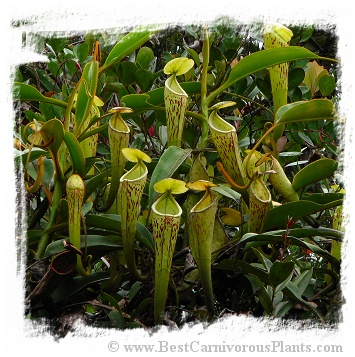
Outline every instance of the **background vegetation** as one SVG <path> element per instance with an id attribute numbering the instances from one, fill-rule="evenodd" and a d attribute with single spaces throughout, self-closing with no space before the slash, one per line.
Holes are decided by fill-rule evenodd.
<path id="1" fill-rule="evenodd" d="M 27 253 L 26 274 L 26 316 L 34 320 L 45 318 L 56 333 L 64 334 L 69 327 L 68 317 L 82 318 L 89 325 L 117 328 L 149 327 L 162 323 L 180 327 L 186 322 L 211 321 L 230 314 L 241 314 L 332 323 L 339 321 L 340 292 L 339 287 L 343 189 L 334 111 L 339 99 L 338 70 L 336 59 L 336 37 L 331 30 L 291 27 L 292 39 L 280 52 L 266 52 L 262 26 L 238 26 L 221 19 L 208 29 L 191 26 L 176 27 L 158 31 L 143 29 L 115 37 L 105 33 L 91 33 L 65 38 L 38 36 L 38 49 L 48 57 L 47 63 L 30 63 L 17 68 L 14 86 L 14 101 L 17 118 L 14 129 L 15 161 L 19 176 L 26 188 Z M 158 270 L 157 234 L 154 230 L 153 203 L 167 191 L 166 215 L 170 208 L 181 207 L 176 244 L 170 252 L 172 263 L 167 272 Z M 170 142 L 168 124 L 169 108 L 163 98 L 169 76 L 175 76 L 174 89 L 188 96 L 181 140 Z M 211 121 L 220 119 L 230 124 L 237 135 L 237 156 L 226 159 L 211 131 Z M 210 233 L 194 233 L 193 207 L 201 203 L 205 209 L 216 200 L 211 243 L 199 241 Z M 135 179 L 144 177 L 141 195 L 136 203 L 138 215 L 127 213 L 132 222 L 128 224 L 122 210 L 124 200 L 135 197 L 132 187 L 123 195 L 122 174 Z M 265 209 L 254 222 L 250 190 L 255 181 L 262 182 L 270 196 Z M 287 62 L 288 72 L 280 82 L 287 87 L 280 111 L 276 106 L 270 67 L 275 67 Z M 293 200 L 273 183 L 272 156 L 278 161 L 287 186 L 296 196 Z M 122 131 L 127 125 L 129 133 L 126 148 L 140 150 L 129 152 L 117 149 L 110 131 Z M 239 159 L 247 173 L 240 181 L 228 171 L 228 163 L 233 166 Z M 169 177 L 184 183 L 182 190 L 158 184 Z M 79 177 L 79 186 L 73 184 L 77 195 L 72 203 L 69 179 Z M 201 247 L 210 245 L 209 263 L 203 263 Z M 173 232 L 162 238 L 162 246 L 169 247 Z M 172 61 L 179 58 L 191 59 L 191 67 Z M 163 316 L 153 309 L 163 303 Z M 157 281 L 166 275 L 166 288 Z M 178 63 L 169 73 L 168 63 Z M 196 181 L 203 182 L 203 187 L 190 185 Z"/>

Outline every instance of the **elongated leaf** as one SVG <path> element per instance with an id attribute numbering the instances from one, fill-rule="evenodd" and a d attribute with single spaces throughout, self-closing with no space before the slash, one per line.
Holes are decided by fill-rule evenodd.
<path id="1" fill-rule="evenodd" d="M 315 99 L 308 101 L 301 101 L 288 104 L 284 105 L 277 111 L 275 119 L 275 125 L 288 124 L 298 122 L 302 122 L 316 120 L 336 120 L 334 109 L 334 105 L 330 100 L 326 99 Z"/>
<path id="2" fill-rule="evenodd" d="M 80 276 L 73 279 L 65 284 L 61 284 L 54 292 L 52 295 L 53 302 L 56 303 L 65 299 L 79 292 L 92 284 L 100 282 L 109 279 L 109 272 L 94 272 L 88 277 L 84 278 Z"/>
<path id="3" fill-rule="evenodd" d="M 147 298 L 141 302 L 137 308 L 133 311 L 129 320 L 129 322 L 133 322 L 136 317 L 140 315 L 143 311 L 146 311 L 148 307 L 152 304 L 152 298 Z"/>
<path id="4" fill-rule="evenodd" d="M 282 301 L 276 306 L 275 311 L 275 317 L 280 318 L 282 317 L 294 306 L 294 302 L 292 301 Z"/>
<path id="5" fill-rule="evenodd" d="M 86 215 L 86 223 L 87 227 L 93 227 L 103 229 L 121 234 L 121 216 L 113 214 L 96 215 L 92 214 L 93 215 Z M 147 247 L 151 252 L 154 252 L 154 243 L 152 237 L 150 233 L 145 226 L 138 222 L 136 222 L 137 227 L 136 239 L 141 243 Z"/>
<path id="6" fill-rule="evenodd" d="M 340 262 L 329 253 L 328 251 L 324 250 L 317 245 L 308 243 L 298 238 L 293 237 L 288 235 L 287 239 L 290 240 L 290 244 L 306 248 L 310 250 L 314 253 L 325 258 L 332 264 L 335 269 L 340 270 Z M 258 234 L 248 233 L 241 238 L 238 243 L 254 243 L 249 246 L 253 246 L 253 247 L 261 245 L 265 245 L 275 243 L 282 243 L 283 241 L 282 235 L 279 236 L 266 234 Z"/>
<path id="7" fill-rule="evenodd" d="M 23 165 L 25 165 L 27 160 L 28 155 L 30 155 L 29 162 L 31 162 L 37 159 L 41 156 L 47 156 L 49 155 L 48 151 L 38 148 L 33 147 L 32 150 L 26 149 L 27 150 L 20 151 L 15 149 L 14 159 L 16 164 L 19 165 L 21 160 Z"/>
<path id="8" fill-rule="evenodd" d="M 336 161 L 328 158 L 324 158 L 313 162 L 306 166 L 297 173 L 294 178 L 292 182 L 292 186 L 294 187 L 295 191 L 297 191 L 307 186 L 331 176 L 336 172 L 338 165 Z"/>
<path id="9" fill-rule="evenodd" d="M 275 207 L 270 210 L 264 226 L 264 231 L 279 227 L 286 227 L 289 217 L 296 219 L 324 210 L 336 207 L 343 204 L 343 200 L 338 200 L 330 202 L 326 204 L 319 204 L 309 201 L 301 200 L 299 201 L 286 203 L 277 207 Z"/>
<path id="10" fill-rule="evenodd" d="M 312 278 L 313 272 L 313 267 L 310 269 L 305 271 L 293 280 L 293 284 L 294 282 L 297 286 L 301 297 L 308 286 Z"/>
<path id="11" fill-rule="evenodd" d="M 238 203 L 240 202 L 240 200 L 241 194 L 230 188 L 226 186 L 220 185 L 221 186 L 211 187 L 211 188 L 213 191 L 218 192 L 218 193 L 234 200 Z"/>
<path id="12" fill-rule="evenodd" d="M 83 177 L 85 173 L 86 165 L 84 154 L 82 149 L 79 143 L 76 138 L 71 132 L 65 131 L 64 136 L 64 141 L 68 148 L 72 161 L 73 169 L 72 167 L 73 172 L 78 174 L 82 177 Z"/>
<path id="13" fill-rule="evenodd" d="M 292 273 L 294 267 L 294 263 L 292 262 L 281 262 L 275 261 L 277 262 L 274 262 L 270 269 L 269 276 L 269 278 L 270 282 L 274 289 L 286 281 L 290 281 Z"/>
<path id="14" fill-rule="evenodd" d="M 155 200 L 157 194 L 154 190 L 154 184 L 166 178 L 170 178 L 173 174 L 189 155 L 192 151 L 189 149 L 182 149 L 176 146 L 172 146 L 167 148 L 160 158 L 158 163 L 155 168 L 152 174 L 149 187 L 149 206 L 151 206 Z"/>
<path id="15" fill-rule="evenodd" d="M 272 295 L 271 288 L 272 287 L 267 287 L 261 286 L 259 291 L 258 293 L 258 297 L 264 309 L 267 314 L 271 314 L 273 311 L 273 304 L 271 298 L 271 293 Z"/>
<path id="16" fill-rule="evenodd" d="M 86 245 L 89 254 L 95 254 L 98 258 L 98 254 L 103 256 L 113 250 L 116 250 L 122 246 L 117 243 L 117 237 L 108 238 L 108 236 L 94 235 L 87 235 L 87 243 L 85 243 L 85 236 L 81 236 L 81 246 L 82 250 Z M 63 239 L 60 239 L 49 244 L 45 250 L 44 257 L 51 256 L 55 254 L 59 254 L 61 252 L 65 251 L 64 245 L 63 243 Z"/>
<path id="17" fill-rule="evenodd" d="M 269 272 L 272 265 L 273 265 L 271 261 L 267 258 L 258 250 L 254 248 L 252 248 L 252 250 L 256 256 L 257 256 L 259 260 L 264 266 L 266 270 L 267 271 Z"/>
<path id="18" fill-rule="evenodd" d="M 326 238 L 330 238 L 333 239 L 337 241 L 341 241 L 342 240 L 344 235 L 343 232 L 341 232 L 335 229 L 319 227 L 319 228 L 304 227 L 302 228 L 289 229 L 289 235 L 298 238 L 308 238 L 312 237 L 319 236 Z M 271 231 L 267 232 L 268 235 L 281 235 L 286 233 L 286 232 L 285 228 L 281 230 Z"/>
<path id="19" fill-rule="evenodd" d="M 104 65 L 100 68 L 99 77 L 104 71 L 117 63 L 147 42 L 154 31 L 147 29 L 136 30 L 129 33 L 122 38 L 113 48 L 106 59 Z"/>
<path id="20" fill-rule="evenodd" d="M 237 64 L 232 70 L 227 81 L 220 87 L 208 96 L 207 101 L 209 103 L 220 93 L 241 79 L 251 74 L 278 64 L 303 59 L 318 59 L 322 58 L 303 47 L 293 46 L 283 47 L 260 51 L 250 54 L 237 63 Z"/>
<path id="21" fill-rule="evenodd" d="M 117 300 L 114 297 L 103 291 L 101 291 L 100 294 L 103 298 L 109 302 L 112 307 L 116 308 L 120 315 L 122 315 L 122 312 Z"/>
<path id="22" fill-rule="evenodd" d="M 229 259 L 224 259 L 216 265 L 212 266 L 214 270 L 215 269 L 219 269 L 226 270 L 234 272 L 242 272 L 245 274 L 249 274 L 254 275 L 260 279 L 260 280 L 266 284 L 270 284 L 268 274 L 266 271 L 259 268 L 253 266 L 246 262 L 241 260 Z"/>
<path id="23" fill-rule="evenodd" d="M 86 201 L 91 195 L 105 180 L 108 176 L 110 174 L 106 171 L 103 171 L 103 172 L 85 181 L 85 190 L 84 201 Z"/>
<path id="24" fill-rule="evenodd" d="M 305 48 L 296 46 L 289 46 L 291 47 L 277 48 L 260 51 L 252 54 L 244 58 L 235 66 L 231 72 L 226 84 L 224 85 L 226 88 L 239 79 L 246 76 L 261 70 L 281 63 L 293 61 L 301 59 L 305 59 L 320 58 L 319 56 L 313 53 Z"/>
<path id="25" fill-rule="evenodd" d="M 317 309 L 313 307 L 313 305 L 303 300 L 299 290 L 298 289 L 297 285 L 291 281 L 289 281 L 287 285 L 284 287 L 283 292 L 286 295 L 290 297 L 298 302 L 312 312 L 318 317 L 319 317 L 322 322 L 324 322 L 324 318 L 323 317 Z"/>
<path id="26" fill-rule="evenodd" d="M 326 204 L 335 201 L 343 199 L 345 195 L 342 193 L 306 193 L 302 195 L 302 199 L 306 200 L 307 201 L 311 201 L 320 204 Z"/>
<path id="27" fill-rule="evenodd" d="M 110 311 L 110 314 L 109 312 L 108 316 L 110 320 L 115 326 L 116 328 L 121 329 L 123 330 L 125 327 L 125 320 L 123 316 L 119 313 L 118 312 L 113 310 L 114 311 Z"/>
<path id="28" fill-rule="evenodd" d="M 43 95 L 34 87 L 30 85 L 22 83 L 15 82 L 14 85 L 14 94 L 15 98 L 20 100 L 21 101 L 32 101 L 48 103 L 50 104 L 57 105 L 63 108 L 67 108 L 67 103 L 53 98 L 47 97 Z"/>

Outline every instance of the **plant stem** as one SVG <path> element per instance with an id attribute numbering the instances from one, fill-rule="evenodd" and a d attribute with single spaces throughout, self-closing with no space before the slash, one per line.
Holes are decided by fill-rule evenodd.
<path id="1" fill-rule="evenodd" d="M 53 226 L 56 221 L 57 216 L 59 207 L 60 200 L 61 200 L 64 183 L 64 181 L 56 179 L 58 180 L 55 183 L 53 195 L 52 204 L 50 210 L 49 219 L 47 224 L 46 229 L 40 239 L 38 247 L 35 258 L 38 259 L 42 257 L 48 244 L 49 244 L 50 236 L 51 232 L 47 230 Z"/>
<path id="2" fill-rule="evenodd" d="M 208 134 L 208 112 L 207 89 L 207 83 L 208 67 L 210 50 L 209 37 L 208 31 L 205 27 L 204 32 L 204 36 L 202 52 L 203 57 L 201 77 L 201 108 L 202 116 L 206 119 L 202 123 L 202 136 L 200 145 L 199 149 L 203 149 L 206 145 L 207 138 Z"/>
<path id="3" fill-rule="evenodd" d="M 210 314 L 212 317 L 215 313 L 214 302 L 213 287 L 212 283 L 211 266 L 211 259 L 200 259 L 199 264 L 199 271 L 203 274 L 200 274 L 201 283 L 203 291 L 204 298 L 207 310 Z"/>
<path id="4" fill-rule="evenodd" d="M 54 188 L 52 200 L 48 222 L 45 230 L 39 242 L 38 248 L 35 257 L 38 259 L 42 257 L 49 242 L 50 238 L 50 234 L 46 230 L 55 224 L 57 216 L 60 202 L 62 195 L 65 181 L 61 165 L 60 165 L 57 154 L 54 152 L 52 152 L 55 173 L 54 178 Z"/>

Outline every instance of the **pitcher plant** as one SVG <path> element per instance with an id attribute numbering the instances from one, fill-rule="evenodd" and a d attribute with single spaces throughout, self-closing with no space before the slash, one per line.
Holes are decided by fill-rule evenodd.
<path id="1" fill-rule="evenodd" d="M 210 188 L 212 187 L 218 186 L 209 181 L 200 180 L 198 181 L 186 183 L 186 187 L 195 191 L 205 191 L 204 195 L 199 201 L 191 210 L 188 215 L 189 242 L 192 255 L 198 267 L 203 293 L 208 313 L 213 316 L 215 310 L 211 271 L 212 247 L 212 242 L 214 234 L 214 227 L 218 204 L 217 194 Z"/>
<path id="2" fill-rule="evenodd" d="M 82 206 L 84 198 L 85 188 L 84 182 L 78 174 L 71 175 L 66 184 L 67 199 L 68 203 L 69 217 L 69 240 L 72 245 L 80 252 L 81 246 L 81 232 L 82 210 Z M 88 277 L 91 272 L 91 264 L 92 256 L 88 256 L 84 257 L 86 261 L 85 260 L 86 267 L 84 267 L 81 254 L 77 254 L 77 259 L 76 268 L 79 274 L 84 277 Z"/>
<path id="3" fill-rule="evenodd" d="M 147 179 L 148 170 L 144 162 L 151 163 L 151 158 L 146 154 L 138 149 L 128 148 L 123 148 L 122 151 L 123 156 L 129 161 L 135 163 L 134 167 L 123 175 L 120 179 L 120 184 L 118 196 L 119 211 L 121 215 L 121 223 L 123 250 L 127 267 L 133 278 L 143 282 L 149 278 L 149 274 L 144 276 L 137 270 L 135 248 L 135 240 L 137 220 L 140 212 L 140 206 L 143 193 Z"/>
<path id="4" fill-rule="evenodd" d="M 152 222 L 153 236 L 155 247 L 155 272 L 154 305 L 154 319 L 156 324 L 161 324 L 163 320 L 164 310 L 167 296 L 171 265 L 172 265 L 172 259 L 179 231 L 182 212 L 181 208 L 172 195 L 185 193 L 188 190 L 183 181 L 171 178 L 167 178 L 156 183 L 154 186 L 156 192 L 162 194 L 152 205 Z"/>
<path id="5" fill-rule="evenodd" d="M 164 73 L 171 76 L 165 81 L 164 94 L 164 98 L 167 122 L 168 146 L 180 146 L 181 144 L 183 131 L 185 120 L 185 114 L 188 102 L 188 95 L 182 88 L 178 82 L 176 77 L 184 74 L 190 70 L 194 66 L 194 62 L 192 59 L 184 58 L 176 58 L 167 63 L 164 68 Z"/>
<path id="6" fill-rule="evenodd" d="M 274 113 L 276 113 L 280 107 L 287 104 L 288 84 L 288 72 L 289 64 L 286 62 L 270 67 L 269 69 L 273 101 Z M 275 23 L 277 24 L 269 24 L 265 27 L 263 35 L 265 49 L 279 48 L 288 46 L 293 35 L 292 31 L 283 25 Z M 273 133 L 273 140 L 276 142 L 281 136 L 285 126 L 278 126 Z"/>
<path id="7" fill-rule="evenodd" d="M 115 107 L 108 111 L 113 114 L 109 121 L 108 130 L 111 159 L 111 183 L 107 185 L 104 189 L 109 189 L 106 202 L 100 207 L 96 198 L 95 207 L 100 213 L 106 211 L 114 204 L 117 215 L 118 213 L 117 195 L 121 176 L 123 175 L 126 159 L 121 149 L 127 148 L 129 144 L 130 134 L 130 129 L 120 114 L 127 113 L 131 113 L 133 109 L 125 107 Z"/>

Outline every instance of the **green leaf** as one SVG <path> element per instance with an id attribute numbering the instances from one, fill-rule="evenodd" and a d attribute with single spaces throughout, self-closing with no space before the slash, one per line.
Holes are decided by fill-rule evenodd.
<path id="1" fill-rule="evenodd" d="M 333 76 L 329 75 L 323 75 L 319 80 L 319 89 L 322 95 L 324 96 L 328 96 L 332 94 L 336 86 L 335 80 Z"/>
<path id="2" fill-rule="evenodd" d="M 136 79 L 136 75 L 137 67 L 134 62 L 121 62 L 118 68 L 118 73 L 121 83 L 126 87 L 134 83 Z"/>
<path id="3" fill-rule="evenodd" d="M 154 186 L 157 182 L 162 180 L 166 178 L 170 178 L 173 174 L 191 153 L 191 149 L 182 149 L 178 147 L 174 146 L 170 146 L 161 156 L 152 174 L 149 187 L 149 206 L 151 206 L 155 200 L 157 194 L 154 190 Z"/>
<path id="4" fill-rule="evenodd" d="M 270 99 L 272 96 L 271 86 L 270 81 L 267 81 L 261 78 L 257 78 L 256 80 L 256 84 L 257 86 L 264 95 L 266 98 Z"/>
<path id="5" fill-rule="evenodd" d="M 117 244 L 117 239 L 109 238 L 107 236 L 95 235 L 88 235 L 87 243 L 85 243 L 85 236 L 81 236 L 81 250 L 87 246 L 88 252 L 90 254 L 94 254 L 98 258 L 108 253 L 121 247 L 121 245 Z M 49 244 L 45 250 L 44 257 L 51 256 L 59 253 L 65 251 L 65 248 L 63 243 L 63 239 L 60 239 Z"/>
<path id="6" fill-rule="evenodd" d="M 52 37 L 48 39 L 47 40 L 46 46 L 49 48 L 56 54 L 62 51 L 67 44 L 67 38 L 53 37 Z"/>
<path id="7" fill-rule="evenodd" d="M 119 313 L 116 311 L 110 311 L 110 313 L 108 315 L 109 318 L 115 326 L 116 328 L 120 329 L 124 329 L 125 327 L 125 320 L 123 316 Z"/>
<path id="8" fill-rule="evenodd" d="M 268 315 L 272 313 L 274 308 L 273 305 L 271 297 L 268 291 L 268 289 L 263 286 L 260 286 L 259 292 L 258 295 L 259 300 L 265 311 Z"/>
<path id="9" fill-rule="evenodd" d="M 313 267 L 310 269 L 305 271 L 293 280 L 293 284 L 294 283 L 297 285 L 300 295 L 302 295 L 308 286 L 312 278 L 313 272 Z"/>
<path id="10" fill-rule="evenodd" d="M 122 312 L 117 300 L 114 297 L 103 291 L 101 291 L 100 294 L 103 298 L 104 299 L 108 301 L 112 307 L 116 308 L 116 309 L 122 316 Z"/>
<path id="11" fill-rule="evenodd" d="M 269 281 L 268 273 L 266 271 L 259 268 L 253 266 L 246 262 L 241 260 L 229 259 L 225 259 L 221 261 L 216 265 L 213 265 L 213 269 L 219 269 L 226 270 L 234 272 L 241 272 L 245 274 L 253 275 L 257 277 L 265 284 L 270 284 Z"/>
<path id="12" fill-rule="evenodd" d="M 323 317 L 318 310 L 313 307 L 313 305 L 303 300 L 299 290 L 298 289 L 297 285 L 295 284 L 291 281 L 289 281 L 283 290 L 283 293 L 289 297 L 290 297 L 298 302 L 316 315 L 323 322 L 324 322 L 324 318 Z"/>
<path id="13" fill-rule="evenodd" d="M 294 305 L 294 302 L 292 301 L 283 301 L 278 304 L 275 309 L 275 317 L 280 318 L 284 316 Z"/>
<path id="14" fill-rule="evenodd" d="M 86 170 L 86 163 L 83 151 L 79 143 L 76 138 L 71 132 L 65 131 L 64 136 L 64 140 L 66 145 L 67 145 L 72 161 L 72 169 L 73 173 L 77 173 L 78 174 L 83 178 Z"/>
<path id="15" fill-rule="evenodd" d="M 47 97 L 43 95 L 34 87 L 30 85 L 16 82 L 15 84 L 14 82 L 14 87 L 13 91 L 14 93 L 14 97 L 21 101 L 30 101 L 43 102 L 51 104 L 61 106 L 59 107 L 67 108 L 67 103 L 63 102 L 63 101 L 48 97 Z"/>
<path id="16" fill-rule="evenodd" d="M 113 214 L 96 215 L 92 214 L 93 215 L 86 215 L 86 223 L 87 227 L 92 227 L 99 228 L 121 234 L 121 216 Z M 147 247 L 150 251 L 154 253 L 155 249 L 153 239 L 150 233 L 145 226 L 138 222 L 137 221 L 137 226 L 136 239 L 141 243 Z"/>
<path id="17" fill-rule="evenodd" d="M 103 171 L 103 172 L 87 180 L 85 180 L 85 190 L 84 201 L 86 201 L 91 195 L 105 180 L 108 176 L 109 175 L 107 171 Z"/>
<path id="18" fill-rule="evenodd" d="M 297 122 L 304 122 L 314 120 L 335 120 L 334 111 L 334 105 L 330 100 L 326 99 L 315 99 L 313 100 L 296 102 L 284 105 L 277 112 L 275 118 L 275 125 L 286 124 Z"/>
<path id="19" fill-rule="evenodd" d="M 54 292 L 52 295 L 53 303 L 57 303 L 64 300 L 73 295 L 79 292 L 93 284 L 101 282 L 105 280 L 109 279 L 109 272 L 92 272 L 89 277 L 84 278 L 80 276 L 76 277 L 72 280 L 60 285 Z"/>
<path id="20" fill-rule="evenodd" d="M 318 59 L 322 58 L 303 47 L 293 46 L 286 47 L 283 47 L 259 51 L 251 54 L 247 56 L 237 63 L 237 64 L 232 70 L 226 82 L 207 97 L 207 102 L 209 103 L 220 93 L 222 92 L 239 80 L 254 73 L 281 63 L 299 60 L 302 59 Z"/>
<path id="21" fill-rule="evenodd" d="M 87 87 L 87 89 L 93 103 L 95 97 L 98 80 L 98 71 L 99 65 L 97 61 L 93 61 L 86 64 L 83 70 L 82 76 L 81 78 L 87 82 L 88 89 Z"/>
<path id="22" fill-rule="evenodd" d="M 327 158 L 322 158 L 311 163 L 306 166 L 297 173 L 294 177 L 292 183 L 293 188 L 297 191 L 307 186 L 334 175 L 338 167 L 337 161 Z"/>
<path id="23" fill-rule="evenodd" d="M 328 209 L 336 207 L 343 204 L 343 200 L 339 200 L 330 202 L 326 204 L 316 204 L 318 203 L 302 200 L 294 202 L 289 202 L 277 207 L 272 208 L 269 212 L 268 216 L 264 225 L 264 231 L 279 227 L 286 227 L 286 226 L 290 216 L 294 219 L 298 219 L 308 215 Z"/>
<path id="24" fill-rule="evenodd" d="M 296 237 L 288 236 L 287 239 L 290 240 L 290 244 L 305 248 L 310 250 L 314 253 L 324 258 L 330 262 L 338 272 L 340 268 L 340 262 L 335 258 L 327 251 L 321 248 L 317 245 L 308 243 Z M 276 236 L 278 235 L 271 235 L 266 233 L 262 234 L 246 233 L 238 242 L 238 244 L 245 243 L 249 243 L 253 246 L 257 246 L 270 244 L 283 243 L 283 239 L 282 235 Z"/>
<path id="25" fill-rule="evenodd" d="M 273 264 L 270 260 L 263 255 L 260 251 L 254 248 L 251 248 L 254 253 L 258 258 L 261 263 L 262 263 L 265 268 L 267 272 L 269 272 L 271 267 Z"/>
<path id="26" fill-rule="evenodd" d="M 129 322 L 133 322 L 135 318 L 137 318 L 143 311 L 147 310 L 148 307 L 152 305 L 153 301 L 152 300 L 154 299 L 150 298 L 146 298 L 146 299 L 142 301 L 138 307 L 131 313 L 131 318 L 130 316 Z M 130 298 L 131 300 L 131 297 Z"/>
<path id="27" fill-rule="evenodd" d="M 214 187 L 210 187 L 213 191 L 218 192 L 218 193 L 234 200 L 238 203 L 239 203 L 241 195 L 241 194 L 229 187 L 222 185 Z"/>
<path id="28" fill-rule="evenodd" d="M 32 150 L 27 149 L 22 151 L 16 150 L 15 148 L 14 153 L 14 157 L 16 165 L 19 165 L 21 161 L 23 166 L 24 165 L 26 164 L 28 155 L 30 155 L 29 162 L 31 162 L 37 159 L 41 156 L 46 156 L 50 154 L 45 150 L 38 148 L 33 147 Z"/>
<path id="29" fill-rule="evenodd" d="M 74 54 L 77 58 L 80 63 L 83 63 L 86 59 L 88 56 L 89 51 L 88 50 L 88 44 L 86 43 L 80 43 L 82 44 L 77 44 L 73 49 Z"/>
<path id="30" fill-rule="evenodd" d="M 152 62 L 154 58 L 154 54 L 150 47 L 143 47 L 139 49 L 136 59 L 136 61 L 140 66 L 140 68 L 147 70 L 149 70 L 151 62 Z"/>
<path id="31" fill-rule="evenodd" d="M 269 277 L 270 282 L 274 289 L 275 289 L 281 284 L 287 282 L 291 279 L 294 266 L 294 262 L 281 262 L 275 261 L 270 268 Z"/>
<path id="32" fill-rule="evenodd" d="M 100 68 L 99 72 L 99 76 L 106 70 L 119 62 L 124 58 L 129 55 L 142 45 L 147 42 L 154 31 L 147 28 L 145 29 L 137 29 L 134 31 L 129 33 L 122 38 L 113 48 L 106 59 L 104 65 Z"/>
<path id="33" fill-rule="evenodd" d="M 194 61 L 199 68 L 200 65 L 200 59 L 198 53 L 194 50 L 193 49 L 186 46 L 185 45 L 185 50 L 189 53 Z"/>
<path id="34" fill-rule="evenodd" d="M 136 82 L 142 91 L 143 92 L 145 92 L 152 86 L 153 82 L 153 78 L 152 73 L 145 69 L 138 69 L 135 73 L 135 78 Z"/>
<path id="35" fill-rule="evenodd" d="M 301 68 L 295 68 L 289 71 L 288 80 L 288 91 L 293 90 L 299 86 L 302 82 L 305 76 L 305 73 L 303 69 Z"/>
<path id="36" fill-rule="evenodd" d="M 298 134 L 301 139 L 310 146 L 313 147 L 314 145 L 314 144 L 309 136 L 308 136 L 302 131 L 298 131 Z"/>
<path id="37" fill-rule="evenodd" d="M 341 193 L 304 193 L 306 194 L 302 194 L 301 199 L 308 201 L 311 201 L 320 204 L 326 204 L 335 201 L 344 199 L 345 194 Z"/>
<path id="38" fill-rule="evenodd" d="M 298 238 L 308 238 L 316 236 L 320 236 L 326 238 L 330 238 L 335 240 L 340 241 L 343 239 L 344 234 L 341 232 L 335 229 L 319 227 L 319 228 L 304 227 L 302 228 L 298 228 L 290 229 L 289 231 L 289 235 Z M 266 234 L 270 235 L 281 235 L 286 233 L 286 229 L 280 229 L 282 230 L 270 231 Z"/>
<path id="39" fill-rule="evenodd" d="M 138 293 L 141 288 L 142 283 L 138 281 L 137 281 L 135 282 L 134 282 L 129 291 L 128 296 L 129 300 L 132 300 L 137 293 Z"/>

